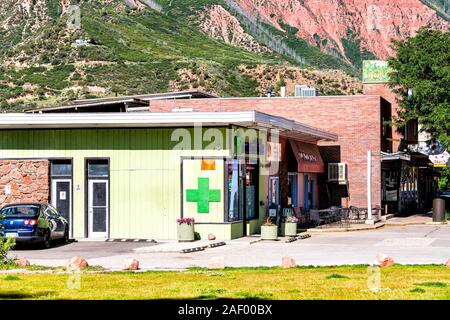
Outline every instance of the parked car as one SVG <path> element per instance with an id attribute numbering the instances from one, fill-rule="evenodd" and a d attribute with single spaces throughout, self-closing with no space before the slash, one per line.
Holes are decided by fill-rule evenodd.
<path id="1" fill-rule="evenodd" d="M 11 237 L 15 238 L 16 243 L 39 243 L 45 248 L 50 248 L 52 240 L 61 239 L 68 243 L 69 237 L 69 226 L 68 222 L 57 209 L 47 203 L 42 204 L 36 203 L 31 203 L 27 204 L 12 204 L 4 206 L 0 211 L 0 224 L 4 225 L 3 234 L 3 238 Z"/>

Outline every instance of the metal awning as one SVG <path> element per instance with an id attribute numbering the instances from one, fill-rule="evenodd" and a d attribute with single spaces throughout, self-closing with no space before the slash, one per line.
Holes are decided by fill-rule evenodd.
<path id="1" fill-rule="evenodd" d="M 301 141 L 316 142 L 320 140 L 337 141 L 337 135 L 296 121 L 255 111 L 243 111 L 239 112 L 179 112 L 157 113 L 142 112 L 124 113 L 66 113 L 20 114 L 0 114 L 0 129 L 44 129 L 51 128 L 55 129 L 70 128 L 128 128 L 169 127 L 191 127 L 195 125 L 200 125 L 206 127 L 235 125 L 249 128 L 268 129 L 278 130 L 280 135 L 294 138 Z"/>
<path id="2" fill-rule="evenodd" d="M 381 152 L 381 161 L 391 161 L 400 160 L 411 161 L 411 158 L 410 154 L 403 152 L 399 152 L 391 153 Z"/>
<path id="3" fill-rule="evenodd" d="M 316 173 L 320 173 L 325 172 L 325 166 L 318 148 L 317 145 L 295 141 L 289 140 L 291 147 L 297 161 L 297 168 L 298 172 Z"/>

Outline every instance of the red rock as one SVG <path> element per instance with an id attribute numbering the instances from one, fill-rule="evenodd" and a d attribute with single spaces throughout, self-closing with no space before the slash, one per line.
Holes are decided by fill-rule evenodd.
<path id="1" fill-rule="evenodd" d="M 10 173 L 11 178 L 15 180 L 19 180 L 22 179 L 22 174 L 17 170 L 15 170 Z"/>
<path id="2" fill-rule="evenodd" d="M 71 269 L 81 269 L 85 268 L 89 266 L 88 261 L 83 258 L 79 256 L 73 256 L 66 264 L 66 268 Z"/>
<path id="3" fill-rule="evenodd" d="M 24 257 L 20 257 L 14 260 L 14 261 L 16 265 L 21 267 L 30 266 L 30 264 L 29 260 Z"/>
<path id="4" fill-rule="evenodd" d="M 296 267 L 296 262 L 293 258 L 286 256 L 285 255 L 282 259 L 282 266 L 285 268 L 291 268 Z"/>
<path id="5" fill-rule="evenodd" d="M 376 257 L 376 264 L 381 267 L 386 267 L 394 265 L 394 259 L 391 257 L 385 254 L 378 254 Z"/>
<path id="6" fill-rule="evenodd" d="M 239 20 L 223 7 L 220 5 L 212 5 L 199 12 L 200 29 L 205 33 L 212 38 L 221 40 L 228 44 L 236 46 L 248 51 L 257 52 L 270 52 L 271 50 L 263 46 L 254 39 L 250 34 L 246 33 Z"/>
<path id="7" fill-rule="evenodd" d="M 295 0 L 269 0 L 263 1 L 243 0 L 238 1 L 247 13 L 254 16 L 258 14 L 262 20 L 266 20 L 280 30 L 285 32 L 280 22 L 298 29 L 297 36 L 305 40 L 314 46 L 318 45 L 315 38 L 328 39 L 325 45 L 321 42 L 320 47 L 322 51 L 326 52 L 331 49 L 338 51 L 344 58 L 349 59 L 342 40 L 347 38 L 347 31 L 350 30 L 355 33 L 357 38 L 361 38 L 361 49 L 366 49 L 382 60 L 395 53 L 390 46 L 391 38 L 404 39 L 413 35 L 420 27 L 430 25 L 434 28 L 446 31 L 449 25 L 444 19 L 439 17 L 434 10 L 424 4 L 419 0 L 379 0 L 375 1 L 357 0 L 328 1 L 306 0 L 301 1 Z"/>
<path id="8" fill-rule="evenodd" d="M 23 183 L 27 185 L 31 184 L 32 182 L 32 180 L 30 176 L 25 176 L 23 179 Z"/>
<path id="9" fill-rule="evenodd" d="M 129 258 L 124 261 L 123 270 L 138 270 L 139 268 L 139 261 L 137 259 L 133 258 Z"/>
<path id="10" fill-rule="evenodd" d="M 216 236 L 210 233 L 209 235 L 208 233 L 208 240 L 215 240 L 216 238 Z"/>
<path id="11" fill-rule="evenodd" d="M 450 267 L 450 258 L 446 260 L 444 264 L 446 267 Z"/>
<path id="12" fill-rule="evenodd" d="M 42 176 L 48 174 L 48 167 L 44 166 L 42 166 L 42 165 L 38 167 L 36 173 L 38 176 Z"/>

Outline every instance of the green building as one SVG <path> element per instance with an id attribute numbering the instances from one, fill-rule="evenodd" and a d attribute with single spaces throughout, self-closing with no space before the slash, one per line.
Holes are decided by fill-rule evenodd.
<path id="1" fill-rule="evenodd" d="M 290 204 L 284 200 L 292 193 L 302 193 L 297 181 L 291 182 L 299 166 L 294 164 L 292 171 L 284 155 L 290 146 L 305 144 L 314 149 L 318 140 L 337 140 L 336 135 L 290 120 L 254 111 L 241 112 L 97 113 L 13 114 L 0 115 L 0 205 L 21 202 L 49 202 L 56 206 L 71 223 L 71 236 L 76 238 L 177 239 L 177 218 L 190 217 L 195 219 L 195 230 L 203 238 L 212 233 L 219 239 L 231 239 L 259 232 L 259 227 L 267 214 L 269 205 L 273 203 L 280 207 Z M 290 187 L 284 188 L 285 181 L 289 181 Z"/>

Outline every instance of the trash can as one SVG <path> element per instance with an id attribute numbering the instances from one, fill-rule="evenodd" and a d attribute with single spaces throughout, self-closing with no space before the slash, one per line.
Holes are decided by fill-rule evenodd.
<path id="1" fill-rule="evenodd" d="M 444 222 L 445 220 L 445 202 L 444 200 L 440 198 L 437 198 L 433 200 L 433 205 L 432 216 L 433 222 Z"/>

